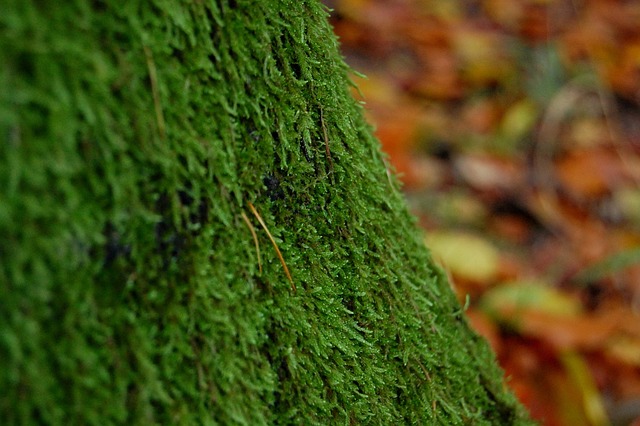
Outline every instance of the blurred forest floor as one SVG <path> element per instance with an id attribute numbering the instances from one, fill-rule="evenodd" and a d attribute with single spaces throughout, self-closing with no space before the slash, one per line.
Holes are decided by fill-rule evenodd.
<path id="1" fill-rule="evenodd" d="M 394 168 L 401 173 L 407 200 L 426 231 L 426 243 L 448 272 L 473 327 L 491 342 L 512 388 L 535 417 L 546 425 L 640 425 L 640 1 L 606 0 L 324 0 L 333 10 L 331 19 L 348 63 L 368 78 L 354 77 L 361 99 Z"/>

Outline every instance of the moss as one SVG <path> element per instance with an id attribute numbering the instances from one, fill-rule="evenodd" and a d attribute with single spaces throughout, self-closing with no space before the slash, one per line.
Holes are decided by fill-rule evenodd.
<path id="1" fill-rule="evenodd" d="M 489 348 L 470 331 L 443 274 L 434 266 L 399 193 L 396 180 L 388 176 L 380 149 L 349 91 L 348 70 L 341 59 L 323 7 L 316 1 L 84 1 L 48 2 L 4 0 L 0 20 L 0 252 L 0 411 L 3 424 L 375 424 L 527 424 L 526 414 L 505 388 Z M 294 289 L 263 226 L 249 208 L 251 202 L 271 233 L 293 278 Z M 261 254 L 260 260 L 243 213 L 253 226 Z"/>

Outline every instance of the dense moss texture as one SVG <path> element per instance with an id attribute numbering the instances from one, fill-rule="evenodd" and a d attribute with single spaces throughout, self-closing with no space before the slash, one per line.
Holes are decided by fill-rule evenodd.
<path id="1" fill-rule="evenodd" d="M 2 424 L 402 424 L 526 424 L 521 408 L 505 388 L 488 346 L 469 330 L 445 277 L 433 265 L 357 103 L 349 96 L 348 70 L 341 59 L 323 7 L 318 2 L 293 0 L 112 1 L 49 1 L 3 0 L 0 15 L 0 159 L 0 417 Z M 265 227 L 273 236 L 292 277 L 290 282 Z M 261 252 L 260 263 L 251 229 Z"/>

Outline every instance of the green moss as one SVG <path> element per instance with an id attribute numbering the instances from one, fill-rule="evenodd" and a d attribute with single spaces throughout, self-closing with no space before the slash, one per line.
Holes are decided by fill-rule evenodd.
<path id="1" fill-rule="evenodd" d="M 354 424 L 526 424 L 526 415 L 504 385 L 489 348 L 468 329 L 445 277 L 433 266 L 393 179 L 389 179 L 379 147 L 349 91 L 348 70 L 340 57 L 323 7 L 315 1 L 85 1 L 47 2 L 4 0 L 0 17 L 0 312 L 0 416 L 5 424 Z M 276 241 L 295 283 L 295 292 L 266 233 L 248 206 L 253 203 Z M 248 217 L 259 239 L 261 266 L 244 214 Z"/>

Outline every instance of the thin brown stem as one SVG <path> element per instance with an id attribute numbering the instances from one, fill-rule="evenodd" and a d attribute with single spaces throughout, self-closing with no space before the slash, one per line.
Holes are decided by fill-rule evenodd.
<path id="1" fill-rule="evenodd" d="M 248 205 L 252 212 L 266 232 L 276 251 L 278 257 L 284 269 L 285 273 L 287 277 L 290 282 L 292 289 L 295 293 L 297 289 L 292 279 L 291 275 L 277 244 L 275 240 L 268 229 L 264 221 L 256 209 L 251 202 L 248 202 Z"/>
<path id="2" fill-rule="evenodd" d="M 242 217 L 245 222 L 248 226 L 253 238 L 257 255 L 258 260 L 259 272 L 262 273 L 261 258 L 259 244 L 258 240 L 257 235 L 249 219 L 244 212 L 241 212 Z"/>

